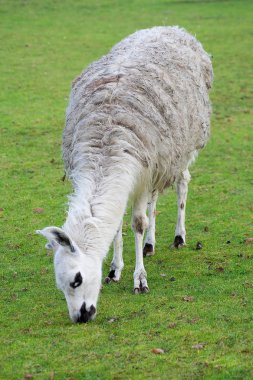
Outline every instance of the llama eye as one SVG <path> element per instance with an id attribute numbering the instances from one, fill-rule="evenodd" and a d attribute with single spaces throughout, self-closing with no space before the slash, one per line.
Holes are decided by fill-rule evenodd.
<path id="1" fill-rule="evenodd" d="M 81 285 L 82 283 L 82 276 L 80 272 L 76 273 L 76 274 L 73 282 L 70 282 L 70 287 L 72 287 L 74 289 Z"/>

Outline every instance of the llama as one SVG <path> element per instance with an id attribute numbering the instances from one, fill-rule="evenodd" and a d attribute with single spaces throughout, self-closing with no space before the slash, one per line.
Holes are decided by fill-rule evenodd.
<path id="1" fill-rule="evenodd" d="M 211 62 L 209 56 L 195 38 L 179 27 L 155 27 L 150 29 L 138 31 L 117 44 L 109 53 L 88 67 L 73 83 L 66 115 L 66 124 L 63 136 L 63 156 L 66 172 L 73 184 L 74 192 L 70 197 L 68 215 L 62 228 L 50 227 L 37 231 L 48 240 L 46 247 L 55 250 L 54 263 L 57 286 L 63 291 L 67 302 L 70 317 L 73 322 L 86 322 L 95 318 L 102 277 L 102 263 L 114 238 L 114 255 L 106 282 L 119 280 L 123 266 L 122 247 L 122 221 L 129 199 L 133 206 L 132 225 L 135 237 L 136 253 L 136 264 L 134 274 L 134 293 L 148 292 L 147 274 L 144 267 L 143 255 L 150 255 L 154 252 L 155 240 L 155 207 L 158 194 L 175 182 L 178 201 L 178 219 L 175 232 L 174 246 L 178 248 L 186 243 L 185 220 L 185 207 L 190 176 L 188 168 L 202 148 L 206 145 L 209 136 L 211 107 L 207 91 L 211 88 L 213 75 Z M 148 230 L 143 251 L 143 235 L 148 226 Z M 148 205 L 149 219 L 145 214 Z"/>

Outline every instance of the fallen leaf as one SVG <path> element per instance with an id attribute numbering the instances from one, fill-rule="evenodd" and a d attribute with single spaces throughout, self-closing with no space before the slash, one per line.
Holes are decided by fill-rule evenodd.
<path id="1" fill-rule="evenodd" d="M 159 354 L 163 354 L 166 352 L 162 349 L 159 348 L 155 348 L 151 350 L 152 353 Z"/>
<path id="2" fill-rule="evenodd" d="M 206 345 L 206 343 L 199 343 L 191 346 L 193 347 L 191 348 L 198 349 L 203 349 Z"/>
<path id="3" fill-rule="evenodd" d="M 116 318 L 112 318 L 108 320 L 108 323 L 112 323 L 116 321 L 118 319 Z"/>
<path id="4" fill-rule="evenodd" d="M 17 299 L 17 294 L 12 294 L 11 299 L 12 301 L 16 301 Z"/>
<path id="5" fill-rule="evenodd" d="M 246 280 L 243 284 L 244 288 L 253 288 L 253 284 Z"/>
<path id="6" fill-rule="evenodd" d="M 49 377 L 49 380 L 54 380 L 55 376 L 55 372 L 53 371 L 52 371 Z"/>
<path id="7" fill-rule="evenodd" d="M 186 321 L 190 324 L 194 324 L 198 322 L 199 320 L 199 318 L 196 318 L 192 319 Z"/>
<path id="8" fill-rule="evenodd" d="M 221 266 L 219 267 L 217 267 L 215 268 L 216 272 L 224 272 L 224 268 Z"/>
<path id="9" fill-rule="evenodd" d="M 169 323 L 168 328 L 174 328 L 178 325 L 174 322 L 170 322 L 172 323 Z"/>
<path id="10" fill-rule="evenodd" d="M 253 242 L 253 238 L 247 238 L 243 241 L 247 244 L 252 244 Z"/>
<path id="11" fill-rule="evenodd" d="M 4 211 L 4 208 L 0 207 L 0 212 Z"/>
<path id="12" fill-rule="evenodd" d="M 166 277 L 166 274 L 162 273 L 159 275 L 162 277 Z"/>
<path id="13" fill-rule="evenodd" d="M 25 374 L 24 377 L 24 379 L 33 379 L 33 375 L 31 374 Z"/>
<path id="14" fill-rule="evenodd" d="M 21 333 L 28 334 L 32 334 L 33 332 L 34 331 L 30 328 L 26 328 L 28 329 L 24 329 L 20 330 L 23 332 Z"/>
<path id="15" fill-rule="evenodd" d="M 181 299 L 183 299 L 183 301 L 189 302 L 193 302 L 194 298 L 193 296 L 185 296 Z"/>
<path id="16" fill-rule="evenodd" d="M 246 348 L 247 349 L 244 349 L 240 352 L 246 354 L 252 353 L 251 352 L 251 350 Z"/>
<path id="17" fill-rule="evenodd" d="M 44 210 L 43 208 L 35 208 L 34 207 L 33 212 L 37 214 L 41 214 L 45 211 Z"/>

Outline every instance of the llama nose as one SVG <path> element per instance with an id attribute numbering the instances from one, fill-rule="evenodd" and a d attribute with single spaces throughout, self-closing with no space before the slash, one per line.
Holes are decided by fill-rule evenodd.
<path id="1" fill-rule="evenodd" d="M 96 313 L 96 309 L 92 304 L 89 309 L 88 311 L 86 308 L 86 304 L 84 301 L 80 309 L 80 314 L 77 320 L 77 323 L 85 323 L 92 319 L 94 319 Z"/>

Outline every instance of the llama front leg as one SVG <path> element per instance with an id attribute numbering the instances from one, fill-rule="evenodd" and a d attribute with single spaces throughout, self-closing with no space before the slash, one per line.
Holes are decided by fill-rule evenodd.
<path id="1" fill-rule="evenodd" d="M 188 170 L 188 169 L 183 172 L 181 177 L 178 181 L 176 185 L 177 197 L 178 211 L 178 215 L 177 224 L 175 232 L 175 237 L 173 245 L 176 248 L 180 248 L 186 245 L 186 240 L 185 219 L 185 213 L 187 197 L 188 189 L 188 184 L 191 178 L 189 171 Z"/>
<path id="2" fill-rule="evenodd" d="M 143 195 L 135 204 L 133 210 L 132 226 L 135 236 L 136 260 L 136 264 L 134 274 L 134 293 L 137 294 L 141 292 L 145 293 L 148 292 L 147 275 L 144 267 L 143 258 L 143 238 L 145 230 L 148 225 L 148 219 L 146 215 L 146 211 L 148 199 L 148 195 Z"/>
<path id="3" fill-rule="evenodd" d="M 123 221 L 122 221 L 117 232 L 113 243 L 114 249 L 112 263 L 111 261 L 110 271 L 108 275 L 105 279 L 106 284 L 107 283 L 111 283 L 109 282 L 114 281 L 116 282 L 120 280 L 121 273 L 124 266 L 123 257 L 123 248 L 122 229 Z"/>
<path id="4" fill-rule="evenodd" d="M 158 192 L 156 190 L 152 192 L 151 199 L 148 203 L 148 213 L 149 221 L 146 238 L 145 237 L 145 242 L 143 252 L 143 256 L 149 256 L 154 255 L 155 245 L 155 233 L 156 213 L 156 204 L 158 196 Z"/>

